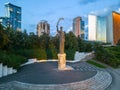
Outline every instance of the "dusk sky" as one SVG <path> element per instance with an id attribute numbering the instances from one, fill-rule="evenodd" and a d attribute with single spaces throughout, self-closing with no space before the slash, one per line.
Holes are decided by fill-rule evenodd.
<path id="1" fill-rule="evenodd" d="M 22 30 L 26 29 L 29 32 L 35 32 L 36 34 L 36 27 L 37 23 L 41 20 L 47 20 L 50 25 L 52 35 L 56 33 L 56 24 L 59 18 L 62 17 L 64 18 L 64 21 L 61 21 L 60 26 L 62 25 L 64 27 L 64 31 L 68 32 L 72 27 L 72 22 L 73 18 L 78 17 L 76 16 L 80 16 L 84 19 L 83 20 L 87 21 L 87 18 L 88 14 L 93 14 L 102 16 L 107 14 L 112 11 L 115 11 L 120 12 L 120 0 L 0 0 L 0 16 L 5 16 L 4 5 L 7 2 L 9 2 L 15 5 L 22 7 Z M 85 23 L 87 27 L 87 22 L 85 22 Z"/>

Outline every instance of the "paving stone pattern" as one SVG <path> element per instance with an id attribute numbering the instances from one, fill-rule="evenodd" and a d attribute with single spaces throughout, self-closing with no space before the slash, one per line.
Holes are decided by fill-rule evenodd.
<path id="1" fill-rule="evenodd" d="M 2 85 L 0 86 L 0 90 L 103 90 L 109 86 L 112 80 L 112 79 L 109 73 L 102 71 L 98 71 L 98 73 L 93 77 L 89 79 L 79 82 L 64 84 L 55 84 L 49 85 L 51 84 L 45 85 L 40 84 L 42 85 L 32 84 L 30 84 L 18 82 L 16 81 L 7 83 L 7 85 Z M 7 89 L 8 88 L 10 89 Z"/>
<path id="2" fill-rule="evenodd" d="M 69 65 L 72 66 L 75 70 L 84 71 L 96 71 L 100 70 L 101 71 L 105 71 L 105 70 L 94 66 L 89 64 L 85 62 L 79 62 Z"/>
<path id="3" fill-rule="evenodd" d="M 77 63 L 72 64 L 70 63 L 67 64 L 71 66 L 77 71 L 84 71 L 82 72 L 89 71 L 87 72 L 92 71 L 97 71 L 97 74 L 96 74 L 92 77 L 82 81 L 73 82 L 73 83 L 57 84 L 34 84 L 24 83 L 16 81 L 9 82 L 5 84 L 1 84 L 0 86 L 0 90 L 103 90 L 107 88 L 111 83 L 112 82 L 112 78 L 110 74 L 108 72 L 104 71 L 101 69 L 95 67 L 91 65 L 84 62 L 79 62 Z"/>

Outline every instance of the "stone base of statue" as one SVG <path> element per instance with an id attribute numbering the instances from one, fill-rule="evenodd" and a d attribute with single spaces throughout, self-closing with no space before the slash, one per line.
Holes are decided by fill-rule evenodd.
<path id="1" fill-rule="evenodd" d="M 63 54 L 58 54 L 58 70 L 73 70 L 73 68 L 72 67 L 66 66 L 66 54 L 65 53 Z"/>

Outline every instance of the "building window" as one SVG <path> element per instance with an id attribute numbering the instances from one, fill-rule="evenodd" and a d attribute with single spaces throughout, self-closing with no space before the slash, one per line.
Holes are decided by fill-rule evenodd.
<path id="1" fill-rule="evenodd" d="M 14 8 L 9 8 L 9 12 L 10 10 L 12 13 L 13 9 Z"/>
<path id="2" fill-rule="evenodd" d="M 17 11 L 17 14 L 21 14 L 21 12 L 19 11 Z"/>
<path id="3" fill-rule="evenodd" d="M 22 22 L 20 21 L 18 20 L 18 22 Z"/>

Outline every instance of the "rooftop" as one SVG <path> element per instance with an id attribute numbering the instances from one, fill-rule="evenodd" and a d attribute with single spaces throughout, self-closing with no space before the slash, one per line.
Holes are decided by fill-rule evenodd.
<path id="1" fill-rule="evenodd" d="M 21 8 L 21 7 L 15 5 L 10 3 L 11 2 L 8 2 L 4 4 L 6 5 L 4 6 L 8 6 L 9 5 L 14 7 Z"/>

